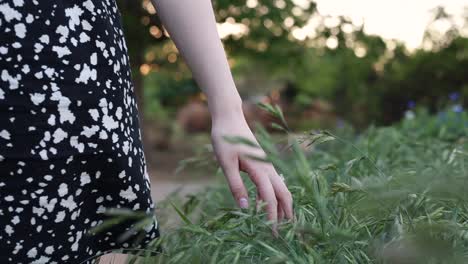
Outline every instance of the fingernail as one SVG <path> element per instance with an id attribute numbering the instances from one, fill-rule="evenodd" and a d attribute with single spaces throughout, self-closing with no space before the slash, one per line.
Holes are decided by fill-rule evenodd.
<path id="1" fill-rule="evenodd" d="M 245 209 L 248 208 L 248 202 L 246 198 L 241 198 L 239 199 L 240 207 Z"/>

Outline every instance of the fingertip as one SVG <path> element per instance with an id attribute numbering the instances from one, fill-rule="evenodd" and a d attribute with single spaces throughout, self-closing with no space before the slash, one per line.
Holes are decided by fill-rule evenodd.
<path id="1" fill-rule="evenodd" d="M 272 232 L 274 237 L 277 238 L 279 237 L 279 234 L 277 229 L 277 225 L 275 222 L 272 227 Z"/>
<path id="2" fill-rule="evenodd" d="M 243 209 L 247 209 L 248 207 L 248 202 L 247 198 L 243 197 L 239 199 L 239 206 Z"/>

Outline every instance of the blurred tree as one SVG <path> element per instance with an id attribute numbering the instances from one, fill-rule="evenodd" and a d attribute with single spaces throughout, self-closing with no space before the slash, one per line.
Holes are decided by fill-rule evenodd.
<path id="1" fill-rule="evenodd" d="M 331 22 L 324 16 L 316 25 L 316 36 L 305 43 L 312 48 L 299 59 L 303 61 L 290 72 L 299 90 L 297 100 L 300 105 L 307 106 L 312 98 L 321 97 L 333 102 L 339 115 L 361 127 L 373 122 L 380 124 L 388 124 L 400 119 L 408 108 L 408 103 L 413 102 L 428 106 L 434 112 L 439 108 L 441 103 L 446 103 L 450 94 L 459 94 L 458 103 L 468 96 L 468 76 L 466 72 L 468 60 L 468 40 L 461 35 L 467 24 L 463 28 L 455 23 L 455 19 L 442 8 L 436 8 L 434 12 L 434 18 L 427 28 L 424 41 L 426 48 L 410 53 L 403 44 L 395 41 L 384 41 L 381 37 L 364 34 L 363 27 L 357 27 L 345 18 L 338 18 Z M 441 28 L 441 23 L 446 26 Z"/>
<path id="2" fill-rule="evenodd" d="M 468 75 L 466 69 L 468 69 L 468 39 L 461 35 L 462 29 L 455 25 L 453 17 L 442 8 L 436 8 L 433 21 L 429 24 L 425 34 L 424 43 L 424 49 L 420 49 L 412 54 L 407 54 L 401 46 L 395 49 L 393 58 L 386 63 L 385 68 L 376 90 L 377 100 L 383 109 L 376 118 L 382 122 L 387 124 L 400 119 L 408 108 L 408 101 L 428 106 L 432 113 L 440 109 L 440 104 L 447 103 L 450 94 L 456 94 L 458 98 L 454 103 L 463 102 L 468 96 Z M 440 31 L 440 27 L 436 26 L 439 22 L 445 23 L 446 30 Z"/>
<path id="3" fill-rule="evenodd" d="M 301 40 L 295 38 L 293 32 L 305 26 L 311 17 L 317 12 L 315 3 L 309 0 L 238 0 L 234 1 L 230 0 L 218 0 L 213 2 L 216 12 L 217 21 L 221 23 L 221 27 L 237 27 L 239 30 L 235 33 L 224 36 L 224 45 L 229 55 L 235 58 L 242 57 L 252 60 L 271 71 L 282 71 L 298 61 L 295 60 L 301 57 L 306 48 Z"/>
<path id="4" fill-rule="evenodd" d="M 323 98 L 333 103 L 336 107 L 336 111 L 339 115 L 348 119 L 357 125 L 366 123 L 377 106 L 373 105 L 374 99 L 370 88 L 378 81 L 378 65 L 387 54 L 387 45 L 380 36 L 370 36 L 364 33 L 363 26 L 356 26 L 348 19 L 343 17 L 335 18 L 331 21 L 329 17 L 317 17 L 314 37 L 305 38 L 305 46 L 309 48 L 301 56 L 297 57 L 297 64 L 288 69 L 288 79 L 295 82 L 299 91 L 295 101 L 301 106 L 308 107 L 312 98 Z"/>
<path id="5" fill-rule="evenodd" d="M 447 12 L 444 7 L 440 6 L 432 10 L 433 16 L 432 21 L 427 25 L 426 30 L 424 35 L 423 46 L 426 50 L 439 50 L 445 47 L 451 43 L 455 39 L 460 36 L 460 29 L 457 25 L 453 16 Z"/>
<path id="6" fill-rule="evenodd" d="M 453 91 L 468 95 L 466 71 L 467 67 L 467 39 L 460 33 L 467 29 L 455 24 L 455 19 L 442 8 L 435 9 L 433 22 L 428 25 L 424 40 L 424 48 L 410 54 L 403 44 L 396 41 L 384 41 L 381 37 L 367 35 L 362 26 L 357 26 L 345 17 L 334 18 L 321 16 L 317 11 L 315 3 L 310 0 L 215 0 L 213 4 L 220 34 L 237 82 L 242 93 L 253 94 L 277 87 L 270 81 L 279 80 L 289 87 L 288 96 L 299 108 L 308 108 L 313 98 L 323 98 L 333 103 L 339 115 L 359 126 L 365 126 L 370 122 L 387 123 L 397 120 L 403 115 L 409 101 L 425 103 L 435 110 L 439 101 Z M 158 18 L 157 12 L 149 0 L 117 0 L 121 11 L 131 59 L 136 92 L 142 107 L 144 98 L 149 100 L 147 109 L 161 109 L 182 104 L 188 96 L 200 93 L 188 69 Z M 145 82 L 145 97 L 142 90 L 144 78 Z M 441 23 L 446 27 L 441 31 Z"/>
<path id="7" fill-rule="evenodd" d="M 291 29 L 302 27 L 308 20 L 310 16 L 316 12 L 315 4 L 309 0 L 277 0 L 273 1 L 259 0 L 240 0 L 234 1 L 218 0 L 213 2 L 216 19 L 221 28 L 238 28 L 237 33 L 234 29 L 230 34 L 222 36 L 225 48 L 230 58 L 241 58 L 261 64 L 269 72 L 286 69 L 304 52 L 305 47 L 290 34 Z M 173 42 L 168 39 L 168 35 L 157 16 L 157 12 L 149 0 L 132 1 L 128 0 L 117 0 L 123 17 L 124 28 L 129 49 L 134 76 L 135 87 L 139 96 L 141 105 L 143 106 L 142 77 L 150 73 L 164 74 L 177 81 L 186 78 L 190 78 L 190 72 L 183 61 L 179 59 L 179 54 Z M 192 91 L 196 89 L 188 89 Z"/>
<path id="8" fill-rule="evenodd" d="M 450 93 L 458 93 L 461 100 L 468 97 L 468 77 L 466 69 L 468 69 L 468 38 L 457 37 L 447 46 L 436 52 L 430 51 L 420 50 L 410 56 L 402 56 L 395 58 L 386 65 L 384 75 L 380 81 L 380 88 L 378 91 L 378 99 L 384 110 L 379 118 L 385 123 L 390 123 L 401 118 L 403 114 L 408 108 L 408 102 L 412 102 L 425 105 L 433 112 L 437 111 L 440 107 L 440 103 L 447 103 Z"/>

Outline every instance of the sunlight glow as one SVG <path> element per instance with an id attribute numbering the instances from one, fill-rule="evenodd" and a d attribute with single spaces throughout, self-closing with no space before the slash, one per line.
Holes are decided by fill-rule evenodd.
<path id="1" fill-rule="evenodd" d="M 232 35 L 236 37 L 239 37 L 243 35 L 248 33 L 248 27 L 242 23 L 236 23 L 232 21 L 228 21 L 224 23 L 218 23 L 217 26 L 218 32 L 221 39 L 225 38 L 230 35 Z"/>
<path id="2" fill-rule="evenodd" d="M 404 42 L 410 50 L 420 47 L 424 36 L 424 32 L 432 17 L 431 11 L 438 6 L 444 6 L 449 13 L 455 15 L 455 21 L 461 28 L 464 24 L 463 13 L 468 11 L 468 0 L 388 0 L 315 0 L 319 14 L 326 17 L 324 22 L 327 27 L 331 27 L 335 26 L 339 23 L 338 16 L 344 16 L 350 18 L 353 23 L 359 26 L 364 24 L 364 29 L 366 33 L 380 36 L 386 39 L 395 39 Z M 294 26 L 294 20 L 290 17 L 285 18 L 284 23 L 286 27 L 290 28 L 293 36 L 299 40 L 304 40 L 308 37 L 312 38 L 316 36 L 316 29 L 322 19 L 316 16 L 312 16 L 310 21 L 304 27 L 300 28 Z M 238 38 L 248 33 L 248 23 L 240 23 L 233 21 L 235 19 L 228 19 L 223 23 L 218 23 L 218 31 L 221 39 L 231 35 Z M 294 15 L 301 15 L 310 4 L 309 0 L 292 0 L 297 6 L 292 11 Z M 267 13 L 269 9 L 263 6 L 259 7 L 259 0 L 247 0 L 247 6 L 251 8 L 258 8 L 260 13 Z M 334 48 L 336 44 L 334 39 L 328 39 L 326 45 L 330 48 Z M 447 24 L 439 23 L 434 26 L 442 31 L 447 28 Z M 264 19 L 263 23 L 266 28 L 272 28 L 272 22 Z M 365 56 L 365 51 L 359 48 L 356 52 L 358 56 Z M 276 6 L 280 8 L 284 2 L 283 0 L 276 0 Z M 348 24 L 347 28 L 343 28 L 344 31 L 351 31 L 352 27 Z"/>
<path id="3" fill-rule="evenodd" d="M 417 48 L 421 45 L 425 29 L 430 21 L 432 15 L 430 11 L 436 7 L 441 5 L 446 7 L 448 12 L 460 16 L 464 11 L 464 7 L 468 5 L 468 0 L 391 0 L 316 0 L 318 10 L 321 15 L 328 15 L 335 17 L 342 15 L 351 18 L 354 23 L 358 25 L 365 24 L 365 31 L 369 34 L 376 34 L 388 39 L 397 39 L 403 41 L 411 49 Z M 464 25 L 459 17 L 457 23 Z"/>

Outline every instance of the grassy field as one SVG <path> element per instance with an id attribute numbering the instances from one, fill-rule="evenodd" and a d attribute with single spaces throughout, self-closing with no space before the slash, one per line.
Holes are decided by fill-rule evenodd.
<path id="1" fill-rule="evenodd" d="M 294 198 L 295 223 L 285 222 L 279 225 L 279 238 L 272 237 L 264 210 L 257 211 L 252 205 L 247 211 L 237 208 L 222 175 L 218 177 L 220 184 L 194 195 L 182 203 L 170 198 L 159 203 L 159 207 L 177 211 L 183 224 L 175 228 L 162 230 L 163 235 L 157 242 L 165 251 L 158 257 L 145 259 L 145 263 L 396 263 L 468 263 L 468 173 L 468 113 L 448 109 L 434 116 L 429 115 L 422 111 L 408 115 L 406 119 L 391 127 L 371 128 L 357 134 L 349 127 L 343 127 L 332 132 L 322 131 L 312 131 L 301 134 L 292 134 L 284 123 L 277 125 L 287 131 L 280 136 L 273 137 L 261 129 L 257 130 L 258 139 L 279 172 L 283 174 Z M 250 191 L 250 205 L 255 204 L 255 189 L 246 175 L 242 175 Z M 208 160 L 209 152 L 190 160 L 196 163 Z M 161 211 L 160 223 L 165 223 L 164 215 Z M 271 113 L 280 115 L 272 108 Z M 188 163 L 186 171 L 192 167 Z"/>

